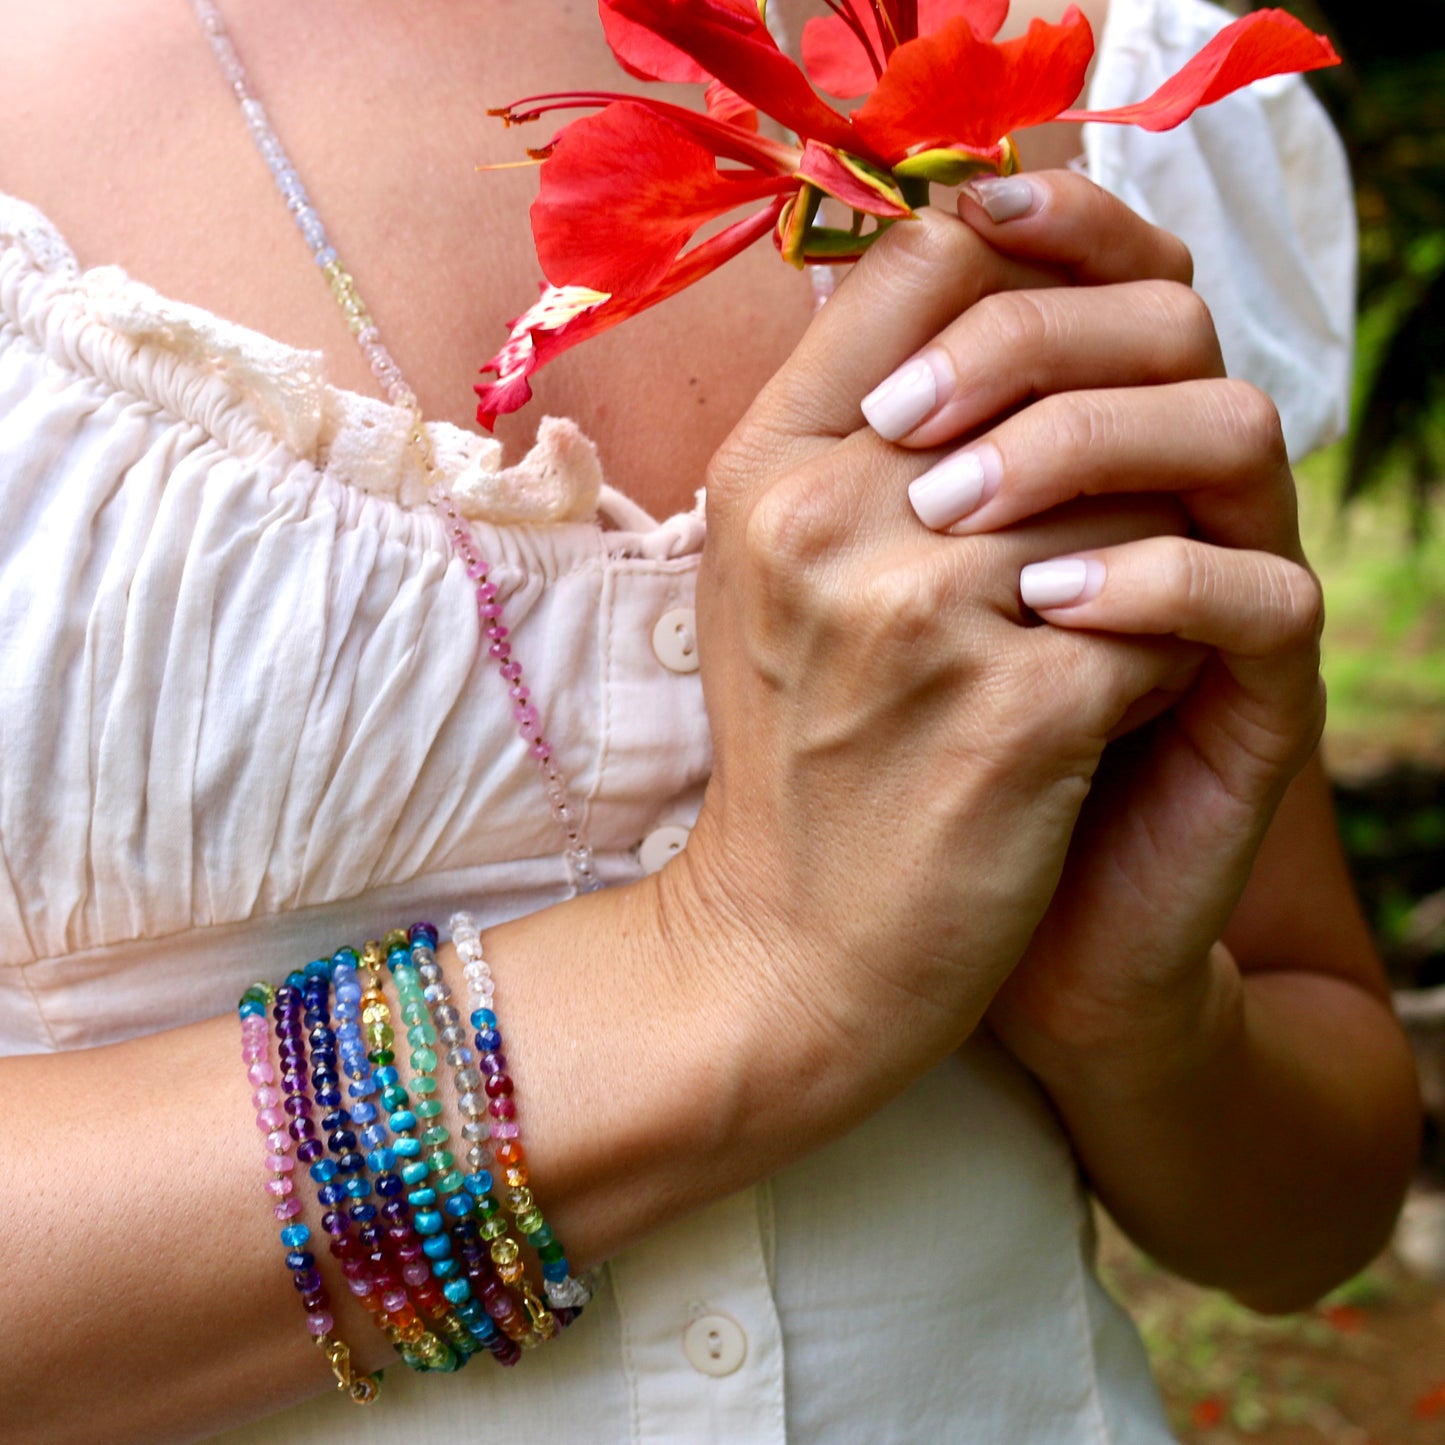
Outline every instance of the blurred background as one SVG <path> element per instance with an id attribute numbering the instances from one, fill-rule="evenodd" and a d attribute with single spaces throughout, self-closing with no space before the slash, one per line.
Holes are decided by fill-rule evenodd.
<path id="1" fill-rule="evenodd" d="M 1359 348 L 1351 435 L 1299 469 L 1305 545 L 1321 576 L 1328 604 L 1323 663 L 1331 701 L 1325 746 L 1347 852 L 1416 1050 L 1429 1112 L 1420 1173 L 1390 1251 L 1309 1314 L 1273 1319 L 1256 1317 L 1221 1296 L 1185 1285 L 1152 1265 L 1101 1221 L 1104 1277 L 1140 1323 L 1180 1441 L 1201 1445 L 1243 1440 L 1272 1445 L 1441 1445 L 1445 1440 L 1445 0 L 1387 7 L 1378 0 L 1281 0 L 1285 7 L 1332 37 L 1346 64 L 1312 78 L 1350 153 L 1361 232 Z"/>

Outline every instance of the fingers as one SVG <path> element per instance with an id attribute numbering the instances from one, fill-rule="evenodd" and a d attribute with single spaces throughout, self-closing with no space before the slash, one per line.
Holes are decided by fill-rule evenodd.
<path id="1" fill-rule="evenodd" d="M 861 426 L 861 400 L 983 298 L 1027 288 L 1036 293 L 1071 282 L 1100 285 L 1142 278 L 1187 283 L 1190 268 L 1184 247 L 1081 178 L 1057 171 L 1027 178 L 1040 197 L 1037 213 L 997 225 L 975 206 L 968 223 L 927 207 L 913 219 L 893 226 L 859 261 L 808 330 L 793 355 L 764 390 L 716 462 L 708 482 L 710 498 L 724 515 L 733 499 L 757 495 L 765 469 L 796 463 Z"/>
<path id="2" fill-rule="evenodd" d="M 1077 391 L 1046 397 L 936 462 L 909 485 L 910 500 L 917 517 L 931 528 L 965 536 L 1008 526 L 1079 496 L 1170 493 L 1179 497 L 1200 534 L 1223 545 L 1276 552 L 1301 562 L 1296 496 L 1277 412 L 1267 397 L 1251 385 L 1222 378 L 1157 386 Z"/>
<path id="3" fill-rule="evenodd" d="M 1001 254 L 1063 271 L 1075 284 L 1099 285 L 1153 277 L 1190 285 L 1194 268 L 1187 246 L 1173 234 L 1144 221 L 1117 198 L 1080 175 L 1061 170 L 998 178 L 977 178 L 962 189 L 958 209 L 959 217 Z"/>
<path id="4" fill-rule="evenodd" d="M 914 523 L 898 498 L 899 526 L 857 525 L 862 486 L 851 485 L 819 463 L 772 490 L 750 517 L 742 549 L 726 561 L 727 581 L 714 588 L 698 619 L 707 632 L 750 636 L 749 659 L 782 692 L 808 696 L 814 709 L 841 695 L 870 710 L 900 690 L 921 707 L 953 699 L 957 746 L 1018 748 L 1020 733 L 1033 737 L 1038 759 L 1079 742 L 1094 747 L 1117 733 L 1141 699 L 1178 686 L 1182 668 L 1190 677 L 1203 649 L 1171 636 L 1102 636 L 1041 627 L 1019 600 L 1019 570 L 1080 548 L 1103 550 L 1182 527 L 1182 513 L 1158 499 L 1067 507 L 1018 528 L 970 539 L 931 538 Z M 995 740 L 979 722 L 986 714 L 1008 725 Z M 722 626 L 711 608 L 725 604 L 730 621 Z M 710 585 L 719 565 L 714 553 Z"/>
<path id="5" fill-rule="evenodd" d="M 1306 567 L 1270 553 L 1221 548 L 1180 537 L 1156 537 L 1029 564 L 1020 573 L 1020 598 L 1055 628 L 1128 635 L 1170 635 L 1216 649 L 1237 693 L 1234 711 L 1292 750 L 1304 737 L 1312 748 L 1323 705 L 1317 670 L 1324 609 L 1318 581 Z M 1257 738 L 1250 745 L 1257 754 L 1266 751 Z"/>
<path id="6" fill-rule="evenodd" d="M 876 434 L 912 448 L 938 446 L 1032 399 L 1080 387 L 1125 387 L 1225 374 L 1209 310 L 1192 290 L 1174 281 L 1152 280 L 1121 286 L 1021 290 L 987 295 L 863 399 L 862 410 Z"/>
<path id="7" fill-rule="evenodd" d="M 839 438 L 853 433 L 862 423 L 859 406 L 862 397 L 894 368 L 985 295 L 1005 289 L 1056 284 L 1048 270 L 1002 256 L 955 218 L 937 210 L 924 209 L 912 220 L 896 224 L 856 264 L 816 318 L 786 364 L 761 393 L 753 413 L 764 413 L 771 424 L 801 437 Z"/>

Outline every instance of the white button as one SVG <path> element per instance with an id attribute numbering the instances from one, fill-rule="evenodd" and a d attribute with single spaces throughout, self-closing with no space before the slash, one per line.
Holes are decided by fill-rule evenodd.
<path id="1" fill-rule="evenodd" d="M 709 1314 L 692 1321 L 683 1332 L 683 1348 L 689 1361 L 700 1373 L 716 1377 L 730 1375 L 741 1365 L 746 1355 L 747 1341 L 742 1328 L 730 1317 L 719 1314 Z"/>
<path id="2" fill-rule="evenodd" d="M 694 611 L 688 608 L 677 608 L 664 613 L 652 630 L 652 647 L 659 661 L 670 670 L 679 673 L 695 672 L 699 666 L 696 639 L 696 623 Z"/>
<path id="3" fill-rule="evenodd" d="M 666 825 L 655 830 L 646 837 L 639 848 L 639 861 L 645 872 L 651 874 L 658 872 L 672 857 L 686 846 L 691 830 L 678 825 Z"/>

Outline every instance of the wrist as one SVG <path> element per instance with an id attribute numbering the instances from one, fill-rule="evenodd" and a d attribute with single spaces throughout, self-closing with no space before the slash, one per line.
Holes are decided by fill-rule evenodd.
<path id="1" fill-rule="evenodd" d="M 1203 1076 L 1239 1051 L 1245 1035 L 1245 986 L 1236 961 L 1223 942 L 1216 942 L 1197 966 L 1187 971 L 1170 990 L 1153 990 L 1148 998 L 1089 1015 L 1051 1013 L 1046 1025 L 1003 1011 L 993 1024 L 1004 1042 L 1056 1101 L 1087 1098 L 1109 1106 L 1127 1106 L 1164 1095 Z"/>
<path id="2" fill-rule="evenodd" d="M 817 1140 L 815 1106 L 786 1088 L 787 1064 L 811 1047 L 806 1038 L 777 1024 L 762 990 L 752 987 L 757 961 L 744 929 L 699 907 L 673 864 L 656 876 L 582 897 L 483 931 L 482 943 L 495 981 L 495 999 L 525 1132 L 534 1193 L 577 1268 L 586 1269 L 681 1215 L 744 1188 L 796 1158 Z"/>

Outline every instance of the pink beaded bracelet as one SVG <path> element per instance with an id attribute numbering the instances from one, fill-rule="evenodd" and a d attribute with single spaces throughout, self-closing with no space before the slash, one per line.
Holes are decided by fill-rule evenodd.
<path id="1" fill-rule="evenodd" d="M 275 1219 L 281 1224 L 280 1241 L 287 1252 L 286 1261 L 305 1308 L 308 1329 L 316 1345 L 324 1354 L 340 1388 L 358 1405 L 371 1405 L 379 1393 L 380 1377 L 352 1369 L 350 1348 L 335 1336 L 329 1296 L 309 1250 L 310 1228 L 298 1219 L 304 1208 L 293 1179 L 296 1161 L 319 1153 L 320 1144 L 297 1124 L 309 1120 L 299 994 L 295 988 L 274 989 L 258 983 L 245 991 L 238 1005 L 242 1036 L 242 1055 L 253 1090 L 257 1126 L 264 1136 L 268 1177 L 266 1188 Z M 280 1082 L 270 1057 L 266 1016 L 269 1010 L 274 1016 L 282 1069 Z"/>

